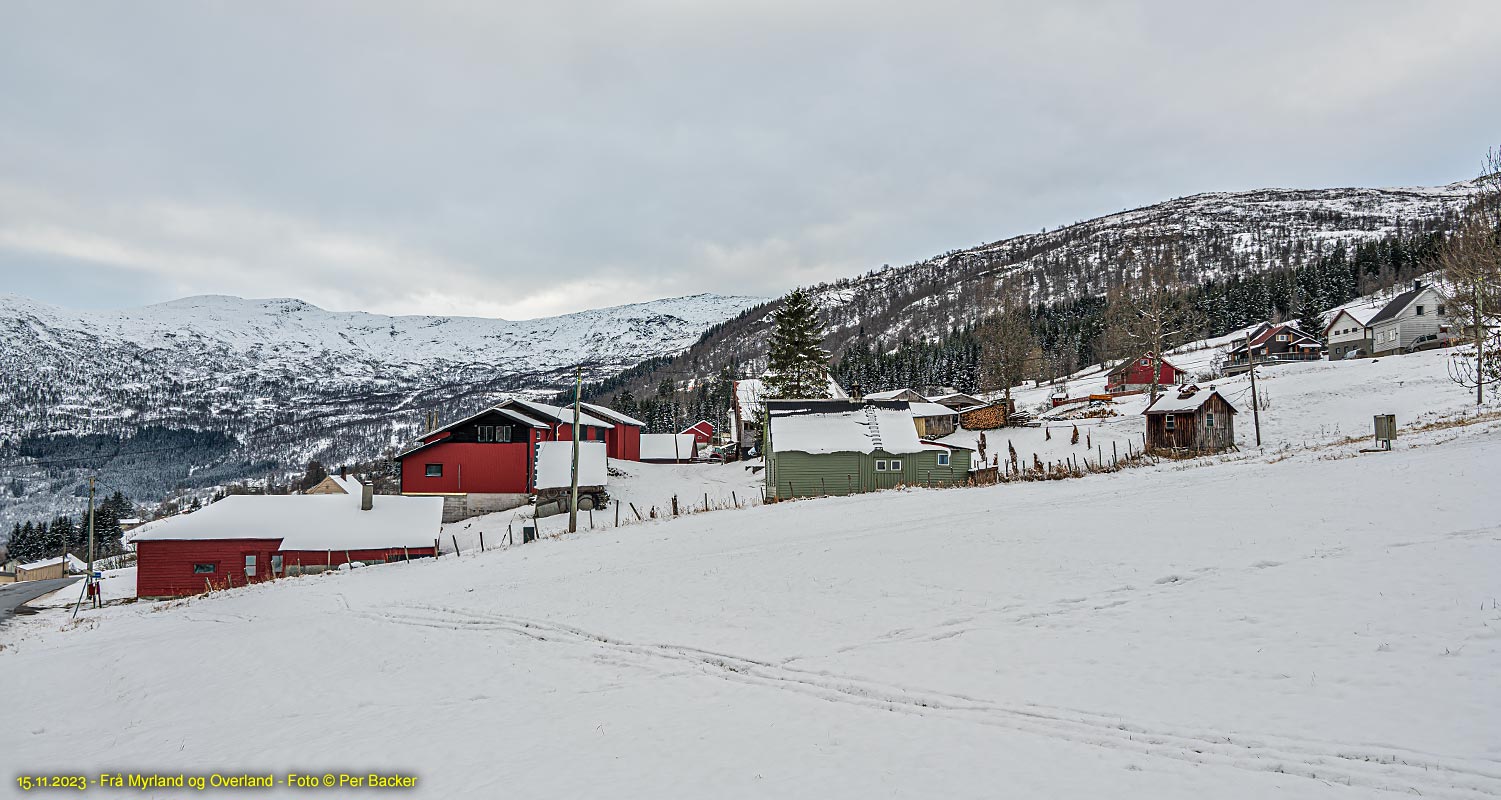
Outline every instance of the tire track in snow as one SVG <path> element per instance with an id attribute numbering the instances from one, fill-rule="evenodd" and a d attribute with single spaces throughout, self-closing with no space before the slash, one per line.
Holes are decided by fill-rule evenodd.
<path id="1" fill-rule="evenodd" d="M 1501 796 L 1501 764 L 1494 769 L 1478 768 L 1461 760 L 1391 746 L 1345 745 L 1273 736 L 1178 730 L 1128 721 L 1115 716 L 1028 704 L 1015 707 L 957 694 L 886 684 L 855 677 L 802 669 L 687 646 L 636 643 L 549 621 L 433 606 L 417 605 L 353 612 L 374 621 L 460 631 L 501 631 L 547 642 L 586 647 L 635 666 L 689 666 L 698 673 L 752 685 L 783 690 L 830 701 L 912 715 L 945 718 L 1078 743 L 1208 765 L 1291 775 L 1355 787 L 1461 800 Z"/>

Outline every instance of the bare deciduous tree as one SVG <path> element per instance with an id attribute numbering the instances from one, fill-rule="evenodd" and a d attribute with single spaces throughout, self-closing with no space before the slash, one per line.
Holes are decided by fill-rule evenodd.
<path id="1" fill-rule="evenodd" d="M 1501 149 L 1492 149 L 1487 153 L 1480 181 L 1482 191 L 1444 247 L 1439 260 L 1449 291 L 1449 318 L 1463 321 L 1463 331 L 1470 340 L 1470 347 L 1453 355 L 1449 363 L 1450 378 L 1460 385 L 1476 389 L 1476 405 L 1483 404 L 1485 387 L 1501 384 Z"/>
<path id="2" fill-rule="evenodd" d="M 996 315 L 982 324 L 980 331 L 982 365 L 981 380 L 983 390 L 1003 390 L 1008 409 L 1010 407 L 1012 387 L 1020 384 L 1032 375 L 1041 359 L 1041 349 L 1032 333 L 1027 313 L 1019 303 L 1011 302 Z"/>
<path id="3" fill-rule="evenodd" d="M 1163 353 L 1195 336 L 1203 327 L 1202 314 L 1184 301 L 1184 291 L 1172 267 L 1172 258 L 1168 257 L 1151 259 L 1144 265 L 1138 278 L 1111 292 L 1109 296 L 1107 338 L 1131 358 L 1144 355 L 1152 359 L 1151 399 L 1155 400 L 1160 392 L 1160 381 Z"/>

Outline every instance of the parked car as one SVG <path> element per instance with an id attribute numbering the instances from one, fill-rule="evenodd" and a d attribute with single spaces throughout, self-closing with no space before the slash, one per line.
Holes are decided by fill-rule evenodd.
<path id="1" fill-rule="evenodd" d="M 1410 353 L 1433 349 L 1440 347 L 1441 343 L 1438 334 L 1427 334 L 1416 338 L 1404 351 Z"/>
<path id="2" fill-rule="evenodd" d="M 1362 349 L 1356 349 L 1346 352 L 1342 357 L 1343 360 L 1350 360 L 1367 357 L 1367 353 Z"/>

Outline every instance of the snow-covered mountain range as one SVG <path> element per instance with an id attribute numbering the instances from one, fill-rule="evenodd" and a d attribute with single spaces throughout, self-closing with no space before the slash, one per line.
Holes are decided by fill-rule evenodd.
<path id="1" fill-rule="evenodd" d="M 0 295 L 0 464 L 39 459 L 57 464 L 53 469 L 29 473 L 8 469 L 0 516 L 23 517 L 21 498 L 69 496 L 76 488 L 75 465 L 111 462 L 99 454 L 152 452 L 150 468 L 172 475 L 167 485 L 137 477 L 133 466 L 115 478 L 144 498 L 197 478 L 225 480 L 261 475 L 318 457 L 331 463 L 372 457 L 409 436 L 430 409 L 448 417 L 510 392 L 551 392 L 570 381 L 576 364 L 596 379 L 647 359 L 680 352 L 710 328 L 764 299 L 703 294 L 522 321 L 461 317 L 395 316 L 327 311 L 299 300 L 203 296 L 121 311 L 72 311 L 11 295 Z"/>

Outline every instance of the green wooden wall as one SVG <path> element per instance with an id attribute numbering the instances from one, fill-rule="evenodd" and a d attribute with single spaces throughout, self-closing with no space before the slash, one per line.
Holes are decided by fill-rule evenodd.
<path id="1" fill-rule="evenodd" d="M 963 450 L 951 451 L 950 465 L 938 466 L 938 450 L 926 450 L 916 454 L 893 455 L 881 452 L 872 454 L 854 453 L 813 454 L 792 451 L 768 453 L 765 475 L 767 496 L 778 499 L 858 493 L 893 488 L 899 485 L 961 486 L 967 482 L 972 453 Z M 894 458 L 903 462 L 900 471 L 875 471 L 876 460 L 884 460 L 889 464 Z"/>

